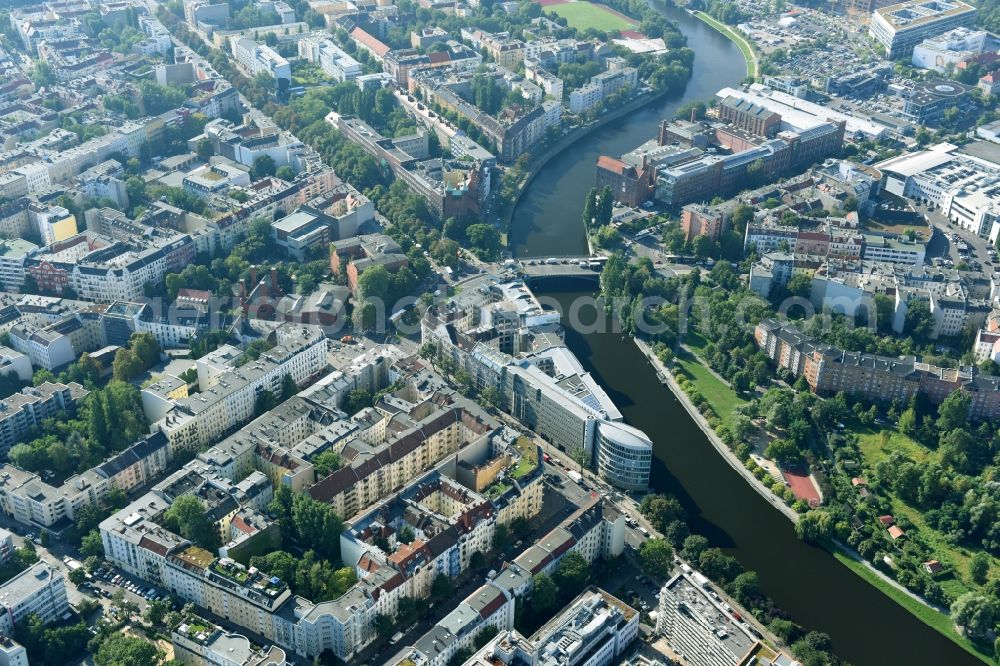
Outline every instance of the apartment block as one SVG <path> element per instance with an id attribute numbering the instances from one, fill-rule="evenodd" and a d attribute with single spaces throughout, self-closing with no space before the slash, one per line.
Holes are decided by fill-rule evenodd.
<path id="1" fill-rule="evenodd" d="M 976 367 L 943 368 L 919 361 L 915 357 L 893 358 L 843 350 L 811 340 L 792 326 L 765 319 L 754 329 L 757 346 L 777 365 L 805 377 L 812 391 L 821 395 L 832 395 L 839 392 L 862 395 L 869 400 L 887 403 L 896 400 L 905 402 L 918 393 L 923 395 L 933 404 L 938 404 L 954 391 L 960 391 L 969 396 L 971 403 L 969 417 L 976 420 L 994 419 L 1000 414 L 1000 380 L 980 373 Z"/>
<path id="2" fill-rule="evenodd" d="M 171 632 L 171 640 L 174 650 L 174 658 L 180 663 L 191 666 L 285 666 L 287 662 L 285 652 L 280 648 L 273 645 L 262 648 L 254 644 L 246 637 L 236 633 L 228 632 L 208 621 L 199 617 L 188 619 Z"/>
<path id="3" fill-rule="evenodd" d="M 240 355 L 230 347 L 231 357 L 215 368 L 210 367 L 211 360 L 198 359 L 200 392 L 188 396 L 186 384 L 174 378 L 164 378 L 142 390 L 142 399 L 146 417 L 166 435 L 172 452 L 188 448 L 204 448 L 249 421 L 253 414 L 258 391 L 266 390 L 279 394 L 283 378 L 287 373 L 299 386 L 312 381 L 326 369 L 327 340 L 318 332 L 287 326 L 279 331 L 278 344 L 255 360 L 239 366 L 235 363 Z"/>
<path id="4" fill-rule="evenodd" d="M 0 452 L 6 454 L 14 444 L 20 443 L 33 428 L 39 427 L 44 420 L 65 413 L 74 414 L 77 401 L 86 396 L 89 392 L 80 385 L 74 382 L 67 384 L 44 382 L 36 387 L 25 387 L 18 392 L 0 401 Z"/>
<path id="5" fill-rule="evenodd" d="M 60 571 L 48 563 L 40 561 L 0 586 L 0 607 L 4 612 L 0 613 L 0 631 L 9 636 L 13 633 L 14 625 L 22 621 L 30 614 L 36 614 L 44 624 L 52 624 L 61 620 L 70 609 L 65 587 L 65 579 Z"/>
<path id="6" fill-rule="evenodd" d="M 290 84 L 291 78 L 291 67 L 290 62 L 269 46 L 259 44 L 250 38 L 233 36 L 230 40 L 231 51 L 237 62 L 246 73 L 252 77 L 260 73 L 266 74 L 278 81 L 283 80 Z"/>

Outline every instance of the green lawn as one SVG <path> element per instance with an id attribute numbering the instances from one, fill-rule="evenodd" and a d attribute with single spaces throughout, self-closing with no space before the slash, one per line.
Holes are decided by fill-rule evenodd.
<path id="1" fill-rule="evenodd" d="M 717 20 L 701 11 L 694 11 L 693 14 L 698 18 L 709 25 L 716 30 L 726 36 L 736 44 L 743 54 L 746 64 L 748 76 L 753 77 L 757 76 L 756 62 L 755 57 L 751 43 L 740 33 L 729 26 Z"/>
<path id="2" fill-rule="evenodd" d="M 954 626 L 949 617 L 918 601 L 901 591 L 878 576 L 867 566 L 851 558 L 837 549 L 833 554 L 836 559 L 874 586 L 887 596 L 910 612 L 923 622 L 938 631 L 970 653 L 988 663 L 992 663 L 992 656 L 978 649 L 976 645 L 961 636 L 955 631 Z"/>
<path id="3" fill-rule="evenodd" d="M 686 377 L 693 383 L 712 408 L 716 415 L 725 423 L 731 416 L 736 408 L 748 402 L 738 396 L 735 391 L 715 377 L 696 357 L 688 355 L 679 355 L 675 360 L 675 367 L 681 370 Z"/>
<path id="4" fill-rule="evenodd" d="M 855 420 L 848 424 L 849 431 L 857 434 L 860 449 L 868 466 L 872 468 L 879 462 L 887 457 L 894 451 L 898 451 L 917 462 L 925 462 L 933 457 L 933 453 L 926 447 L 920 444 L 905 434 L 888 428 L 878 430 L 871 428 L 866 428 Z"/>
<path id="5" fill-rule="evenodd" d="M 582 31 L 592 28 L 603 32 L 612 32 L 635 29 L 638 24 L 626 20 L 599 4 L 581 1 L 546 6 L 545 11 L 566 18 L 569 27 Z"/>

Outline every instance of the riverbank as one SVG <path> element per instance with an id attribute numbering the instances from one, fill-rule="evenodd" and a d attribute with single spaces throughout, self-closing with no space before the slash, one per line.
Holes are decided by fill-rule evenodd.
<path id="1" fill-rule="evenodd" d="M 972 642 L 957 633 L 946 609 L 933 606 L 876 568 L 852 549 L 841 543 L 836 542 L 823 546 L 835 559 L 906 610 L 927 626 L 939 632 L 971 655 L 990 663 L 991 657 L 978 649 Z M 721 439 L 676 381 L 673 374 L 659 359 L 648 344 L 643 340 L 635 339 L 635 343 L 653 366 L 662 382 L 668 387 L 716 450 L 731 467 L 741 474 L 751 487 L 795 524 L 799 519 L 799 515 L 754 475 Z M 696 355 L 692 362 L 698 364 Z"/>
<path id="2" fill-rule="evenodd" d="M 734 28 L 717 20 L 705 13 L 699 10 L 689 12 L 694 16 L 725 36 L 731 40 L 739 48 L 743 55 L 746 62 L 747 72 L 747 77 L 756 78 L 760 72 L 759 62 L 757 54 L 749 40 Z"/>
<path id="3" fill-rule="evenodd" d="M 794 523 L 798 521 L 799 515 L 758 479 L 754 475 L 721 439 L 702 414 L 698 410 L 678 384 L 671 371 L 664 365 L 645 341 L 635 338 L 635 343 L 657 372 L 658 377 L 666 384 L 692 419 L 698 426 L 712 445 L 725 461 L 745 479 L 755 491 L 768 501 L 778 510 Z"/>
<path id="4" fill-rule="evenodd" d="M 588 124 L 577 128 L 572 131 L 541 155 L 534 158 L 529 171 L 522 179 L 518 186 L 517 195 L 507 208 L 503 216 L 501 229 L 504 243 L 509 249 L 509 238 L 510 224 L 514 213 L 525 191 L 541 170 L 554 158 L 591 133 L 612 122 L 641 109 L 665 96 L 670 90 L 663 90 L 642 97 L 609 112 Z M 588 245 L 590 240 L 588 234 Z"/>

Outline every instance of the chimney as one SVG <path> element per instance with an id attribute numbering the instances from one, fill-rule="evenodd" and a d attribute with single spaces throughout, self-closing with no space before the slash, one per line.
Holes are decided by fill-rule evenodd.
<path id="1" fill-rule="evenodd" d="M 257 265 L 251 265 L 250 270 L 250 280 L 251 288 L 255 288 L 258 284 L 257 279 Z"/>
<path id="2" fill-rule="evenodd" d="M 241 301 L 245 300 L 247 293 L 247 284 L 246 279 L 239 279 L 239 293 Z"/>
<path id="3" fill-rule="evenodd" d="M 272 266 L 270 273 L 271 288 L 272 292 L 277 292 L 279 288 L 278 281 L 277 268 Z"/>
<path id="4" fill-rule="evenodd" d="M 690 120 L 692 123 L 697 121 L 696 112 L 696 110 L 693 106 L 690 113 Z"/>

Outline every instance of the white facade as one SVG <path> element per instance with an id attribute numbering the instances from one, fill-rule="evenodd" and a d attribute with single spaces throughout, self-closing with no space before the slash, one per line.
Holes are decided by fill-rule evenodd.
<path id="1" fill-rule="evenodd" d="M 974 7 L 959 0 L 910 0 L 905 2 L 884 7 L 873 12 L 869 27 L 869 34 L 885 48 L 887 58 L 892 59 L 910 54 L 915 46 L 927 38 L 937 36 L 953 28 L 972 25 L 977 12 Z"/>
<path id="2" fill-rule="evenodd" d="M 46 625 L 61 620 L 63 615 L 69 611 L 69 603 L 66 593 L 64 577 L 60 570 L 41 560 L 0 587 L 0 627 L 0 631 L 7 635 L 11 635 L 15 624 L 21 621 L 30 614 L 36 614 Z"/>
<path id="3" fill-rule="evenodd" d="M 957 28 L 941 35 L 929 38 L 914 47 L 912 58 L 912 64 L 917 67 L 944 73 L 950 65 L 954 65 L 972 58 L 984 51 L 987 35 L 985 31 L 978 31 L 965 28 Z"/>
<path id="4" fill-rule="evenodd" d="M 230 39 L 232 53 L 241 67 L 252 77 L 260 73 L 265 73 L 276 79 L 282 79 L 291 80 L 291 67 L 289 62 L 272 48 L 258 43 L 248 38 L 235 36 Z"/>
<path id="5" fill-rule="evenodd" d="M 319 64 L 324 73 L 339 82 L 352 80 L 362 75 L 362 69 L 360 63 L 344 51 L 329 38 L 317 36 L 308 36 L 299 40 L 298 49 L 300 57 L 311 62 Z"/>

